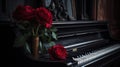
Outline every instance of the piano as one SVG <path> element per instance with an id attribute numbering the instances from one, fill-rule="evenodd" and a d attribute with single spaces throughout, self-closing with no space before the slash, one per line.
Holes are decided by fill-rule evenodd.
<path id="1" fill-rule="evenodd" d="M 67 49 L 68 55 L 67 59 L 64 61 L 52 61 L 48 59 L 50 58 L 46 58 L 34 59 L 30 57 L 25 54 L 25 56 L 24 60 L 21 60 L 20 56 L 21 54 L 17 50 L 16 52 L 18 55 L 20 59 L 18 60 L 20 60 L 17 64 L 17 66 L 21 66 L 23 63 L 23 66 L 34 67 L 38 67 L 42 66 L 46 67 L 46 65 L 52 67 L 56 67 L 58 66 L 65 67 L 63 66 L 68 67 L 115 67 L 119 65 L 120 61 L 120 45 L 119 41 L 113 39 L 110 32 L 111 32 L 110 28 L 109 27 L 109 23 L 106 21 L 68 21 L 66 22 L 62 21 L 60 22 L 56 22 L 52 24 L 59 30 L 56 32 L 58 36 L 58 40 L 54 42 L 62 44 L 64 47 L 65 48 Z"/>
<path id="2" fill-rule="evenodd" d="M 58 35 L 58 41 L 57 39 L 56 43 L 60 43 L 63 44 L 64 48 L 66 48 L 68 53 L 68 57 L 66 62 L 65 64 L 69 67 L 69 66 L 72 67 L 106 67 L 107 65 L 109 66 L 112 62 L 117 63 L 117 61 L 115 61 L 115 60 L 120 58 L 120 44 L 119 42 L 114 40 L 115 39 L 112 39 L 111 33 L 109 25 L 109 23 L 105 21 L 79 21 L 75 22 L 71 21 L 72 22 L 63 22 L 55 23 L 53 24 L 57 27 L 58 31 L 57 33 Z"/>

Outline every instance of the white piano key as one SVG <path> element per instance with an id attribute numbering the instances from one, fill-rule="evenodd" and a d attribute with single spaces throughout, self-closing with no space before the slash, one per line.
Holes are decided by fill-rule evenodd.
<path id="1" fill-rule="evenodd" d="M 120 44 L 116 44 L 116 45 L 111 46 L 104 49 L 99 50 L 89 54 L 83 56 L 78 58 L 74 58 L 72 59 L 78 62 L 78 64 L 82 64 L 89 61 L 93 60 L 104 55 L 114 51 L 118 49 L 120 49 Z"/>

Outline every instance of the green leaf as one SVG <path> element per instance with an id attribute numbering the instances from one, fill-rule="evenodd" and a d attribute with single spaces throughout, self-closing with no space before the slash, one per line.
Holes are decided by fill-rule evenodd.
<path id="1" fill-rule="evenodd" d="M 47 32 L 47 28 L 45 28 L 44 31 Z"/>
<path id="2" fill-rule="evenodd" d="M 31 23 L 28 21 L 23 21 L 23 23 Z"/>
<path id="3" fill-rule="evenodd" d="M 27 30 L 26 29 L 23 25 L 18 25 L 19 28 L 23 30 Z"/>
<path id="4" fill-rule="evenodd" d="M 28 37 L 32 35 L 31 31 L 26 31 L 28 32 L 24 33 L 24 36 L 27 40 Z"/>
<path id="5" fill-rule="evenodd" d="M 56 42 L 52 41 L 48 44 L 51 46 L 55 45 L 55 43 Z"/>
<path id="6" fill-rule="evenodd" d="M 46 51 L 46 49 L 44 45 L 46 44 L 43 44 L 40 40 L 40 44 L 38 45 L 40 45 L 40 49 L 41 53 L 45 53 Z"/>
<path id="7" fill-rule="evenodd" d="M 57 36 L 55 32 L 52 32 L 52 37 L 56 40 L 57 40 Z"/>
<path id="8" fill-rule="evenodd" d="M 16 38 L 13 46 L 15 47 L 19 47 L 25 45 L 26 41 L 26 38 L 22 35 L 21 35 L 17 37 Z"/>
<path id="9" fill-rule="evenodd" d="M 49 36 L 47 32 L 44 33 L 45 36 Z"/>
<path id="10" fill-rule="evenodd" d="M 42 43 L 41 40 L 39 44 L 40 50 L 42 50 L 42 46 L 43 48 Z"/>
<path id="11" fill-rule="evenodd" d="M 44 33 L 45 36 L 49 36 L 47 28 L 45 28 L 43 33 Z"/>
<path id="12" fill-rule="evenodd" d="M 29 46 L 26 42 L 25 46 L 28 52 L 31 53 L 31 51 Z"/>
<path id="13" fill-rule="evenodd" d="M 53 26 L 50 30 L 54 32 L 56 32 L 58 30 L 54 27 Z"/>

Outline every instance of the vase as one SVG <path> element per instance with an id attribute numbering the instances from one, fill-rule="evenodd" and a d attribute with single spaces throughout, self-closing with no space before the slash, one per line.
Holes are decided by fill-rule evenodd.
<path id="1" fill-rule="evenodd" d="M 38 49 L 39 45 L 39 36 L 33 36 L 32 39 L 32 50 L 31 51 L 32 55 L 36 60 L 39 56 L 39 47 Z"/>

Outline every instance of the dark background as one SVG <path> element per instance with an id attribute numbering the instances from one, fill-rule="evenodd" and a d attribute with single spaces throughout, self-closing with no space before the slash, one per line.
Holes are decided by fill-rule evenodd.
<path id="1" fill-rule="evenodd" d="M 3 65 L 8 67 L 12 65 L 13 67 L 17 62 L 15 61 L 19 60 L 19 63 L 24 64 L 26 64 L 21 62 L 23 61 L 20 61 L 22 57 L 18 57 L 20 56 L 19 51 L 17 51 L 15 50 L 17 49 L 12 47 L 14 41 L 15 35 L 14 30 L 14 26 L 12 26 L 11 19 L 11 15 L 13 11 L 16 7 L 17 6 L 21 4 L 22 5 L 30 5 L 34 7 L 44 6 L 42 4 L 43 1 L 37 0 L 0 0 L 0 36 L 1 44 L 0 42 L 1 55 L 2 57 L 0 58 L 4 59 L 0 61 L 6 63 L 7 63 L 9 64 L 5 64 Z M 95 21 L 109 21 L 110 29 L 113 39 L 118 40 L 120 40 L 120 6 L 119 8 L 120 4 L 120 0 L 87 0 L 86 7 L 87 11 L 86 11 L 89 17 L 90 18 L 86 20 L 89 21 L 90 20 Z M 82 1 L 80 0 L 76 0 L 76 11 L 77 21 L 83 21 L 81 17 L 82 11 L 81 12 L 82 8 Z M 13 61 L 15 62 L 10 62 Z M 17 50 L 19 50 L 18 48 Z M 20 65 L 18 66 L 20 67 Z"/>

